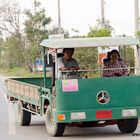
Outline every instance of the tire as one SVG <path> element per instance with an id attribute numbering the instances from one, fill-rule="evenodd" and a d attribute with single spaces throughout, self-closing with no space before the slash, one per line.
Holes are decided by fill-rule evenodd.
<path id="1" fill-rule="evenodd" d="M 63 135 L 65 128 L 65 123 L 58 123 L 53 121 L 52 117 L 52 113 L 50 109 L 49 108 L 48 106 L 45 116 L 45 119 L 46 129 L 49 135 L 54 137 L 61 136 Z"/>
<path id="2" fill-rule="evenodd" d="M 138 123 L 138 118 L 134 118 L 132 119 L 128 119 L 118 120 L 117 124 L 119 129 L 122 133 L 131 133 L 135 131 L 137 127 Z"/>
<path id="3" fill-rule="evenodd" d="M 10 103 L 10 101 L 14 101 L 15 100 L 14 97 L 7 95 L 7 99 Z"/>
<path id="4" fill-rule="evenodd" d="M 31 121 L 31 112 L 29 112 L 25 110 L 21 109 L 24 107 L 25 109 L 27 105 L 23 104 L 23 102 L 22 101 L 18 101 L 18 110 L 19 122 L 20 126 L 29 126 Z"/>

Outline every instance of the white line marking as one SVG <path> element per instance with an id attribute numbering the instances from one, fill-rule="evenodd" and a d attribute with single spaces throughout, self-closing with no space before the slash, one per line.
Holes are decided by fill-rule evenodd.
<path id="1" fill-rule="evenodd" d="M 15 121 L 15 117 L 12 103 L 8 102 L 7 96 L 5 92 L 7 92 L 7 91 L 3 89 L 6 87 L 2 86 L 0 89 L 1 92 L 4 98 L 4 100 L 5 100 L 8 107 L 8 111 L 9 121 L 9 129 L 8 133 L 9 135 L 13 135 L 16 134 L 16 130 Z"/>
<path id="2" fill-rule="evenodd" d="M 13 111 L 13 106 L 10 102 L 8 106 L 9 122 L 9 133 L 7 133 L 11 135 L 16 134 L 15 120 L 14 109 Z"/>
<path id="3" fill-rule="evenodd" d="M 7 96 L 5 92 L 7 92 L 7 91 L 3 89 L 6 87 L 2 86 L 1 89 L 0 89 L 3 96 L 7 104 L 8 104 Z"/>

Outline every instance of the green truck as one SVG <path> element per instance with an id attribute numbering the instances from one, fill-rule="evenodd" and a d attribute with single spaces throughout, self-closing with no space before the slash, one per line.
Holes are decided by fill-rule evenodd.
<path id="1" fill-rule="evenodd" d="M 137 127 L 138 123 L 138 119 L 140 115 L 140 81 L 139 70 L 140 66 L 139 59 L 139 46 L 140 42 L 136 38 L 130 37 L 96 37 L 94 38 L 80 38 L 58 39 L 49 39 L 43 40 L 40 44 L 42 48 L 44 71 L 44 76 L 41 78 L 10 78 L 6 80 L 7 95 L 17 101 L 18 107 L 19 122 L 21 126 L 26 126 L 30 125 L 31 119 L 32 114 L 37 114 L 45 118 L 46 129 L 49 135 L 54 136 L 62 136 L 66 127 L 70 127 L 74 126 L 81 127 L 96 127 L 100 126 L 113 125 L 117 124 L 120 131 L 124 133 L 131 133 L 135 131 Z M 77 77 L 73 78 L 66 77 L 66 71 L 63 77 L 59 77 L 57 63 L 58 57 L 62 56 L 61 50 L 64 48 L 87 48 L 108 47 L 116 46 L 123 47 L 133 47 L 135 52 L 135 65 L 133 68 L 135 74 L 123 77 L 85 77 L 81 75 L 95 70 L 94 69 L 86 70 L 81 70 L 75 71 L 79 73 Z M 48 78 L 47 72 L 47 68 L 52 69 Z M 102 72 L 102 68 L 98 68 L 100 74 Z M 53 50 L 52 52 L 49 50 Z"/>

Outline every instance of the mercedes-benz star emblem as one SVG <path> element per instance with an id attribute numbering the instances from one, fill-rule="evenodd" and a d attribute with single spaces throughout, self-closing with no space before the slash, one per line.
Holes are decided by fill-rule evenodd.
<path id="1" fill-rule="evenodd" d="M 109 94 L 105 91 L 101 91 L 97 94 L 96 98 L 98 103 L 101 104 L 107 104 L 109 102 L 110 98 Z"/>

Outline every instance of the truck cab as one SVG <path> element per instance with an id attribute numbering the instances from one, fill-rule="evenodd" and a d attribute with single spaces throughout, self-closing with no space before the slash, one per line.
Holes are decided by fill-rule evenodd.
<path id="1" fill-rule="evenodd" d="M 69 126 L 69 124 L 76 126 L 101 126 L 117 124 L 121 132 L 132 133 L 137 128 L 138 120 L 140 113 L 140 93 L 139 95 L 140 88 L 139 65 L 139 42 L 137 39 L 130 37 L 101 37 L 99 38 L 79 38 L 71 39 L 47 40 L 43 40 L 40 45 L 43 46 L 44 50 L 48 47 L 50 47 L 55 50 L 53 54 L 54 70 L 53 68 L 54 75 L 53 79 L 55 84 L 54 83 L 53 91 L 50 96 L 52 102 L 49 106 L 46 112 L 46 128 L 49 133 L 54 136 L 63 134 L 65 126 Z M 86 48 L 111 47 L 115 46 L 121 46 L 126 47 L 130 46 L 134 48 L 135 56 L 135 66 L 127 69 L 133 69 L 134 71 L 133 75 L 126 76 L 122 77 L 102 77 L 101 74 L 103 70 L 102 67 L 95 69 L 87 69 L 85 70 L 81 69 L 74 72 L 79 76 L 72 78 L 68 78 L 67 73 L 74 71 L 64 71 L 62 77 L 59 77 L 59 71 L 57 67 L 58 66 L 57 62 L 58 58 L 58 52 L 64 48 Z M 89 73 L 98 71 L 98 76 L 96 77 L 85 76 L 85 73 Z M 52 122 L 53 120 L 53 126 L 47 121 Z M 44 79 L 45 77 L 46 71 L 44 71 Z M 50 118 L 50 113 L 51 115 L 53 119 Z M 45 56 L 45 50 L 44 53 Z"/>

